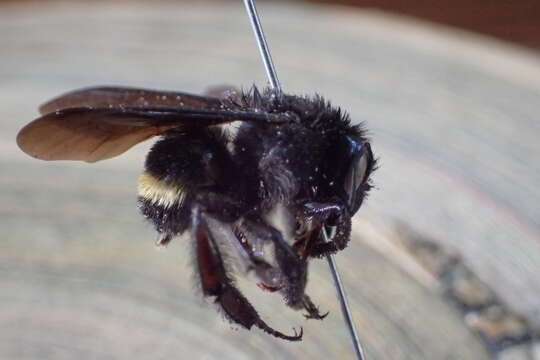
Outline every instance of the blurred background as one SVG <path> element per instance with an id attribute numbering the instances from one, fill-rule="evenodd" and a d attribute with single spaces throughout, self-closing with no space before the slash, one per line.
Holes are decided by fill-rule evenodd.
<path id="1" fill-rule="evenodd" d="M 320 93 L 350 112 L 353 121 L 365 121 L 381 165 L 375 176 L 376 188 L 355 219 L 352 244 L 336 257 L 349 295 L 358 329 L 371 359 L 540 359 L 540 201 L 539 126 L 540 102 L 540 1 L 415 2 L 383 0 L 345 1 L 258 1 L 258 6 L 280 78 L 286 91 L 299 94 Z M 326 262 L 312 262 L 308 294 L 330 316 L 322 322 L 306 321 L 299 313 L 286 309 L 279 297 L 260 292 L 251 277 L 238 282 L 267 323 L 285 332 L 298 325 L 304 326 L 304 341 L 292 344 L 269 337 L 257 330 L 245 331 L 223 321 L 213 305 L 202 300 L 193 283 L 189 238 L 176 239 L 165 251 L 154 250 L 155 233 L 136 211 L 136 184 L 149 144 L 142 144 L 123 156 L 98 164 L 38 161 L 23 154 L 14 143 L 18 129 L 37 116 L 38 105 L 59 94 L 80 87 L 111 84 L 201 93 L 211 85 L 264 86 L 267 81 L 241 1 L 0 1 L 0 230 L 0 359 L 146 359 L 150 358 L 243 359 L 353 359 Z"/>
<path id="2" fill-rule="evenodd" d="M 451 26 L 453 27 L 488 35 L 537 49 L 540 47 L 540 35 L 537 28 L 540 18 L 540 2 L 533 0 L 512 1 L 496 0 L 478 0 L 473 2 L 461 0 L 453 1 L 417 1 L 413 3 L 403 0 L 349 0 L 327 1 L 320 0 L 317 2 L 335 4 L 345 4 L 363 8 L 378 9 L 384 11 L 413 17 Z"/>

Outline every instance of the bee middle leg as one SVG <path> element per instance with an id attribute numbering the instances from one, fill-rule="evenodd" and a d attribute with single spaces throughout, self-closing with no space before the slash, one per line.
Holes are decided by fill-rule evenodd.
<path id="1" fill-rule="evenodd" d="M 196 256 L 202 289 L 204 296 L 211 296 L 215 297 L 215 302 L 219 304 L 229 320 L 242 326 L 247 329 L 251 329 L 252 326 L 256 326 L 262 330 L 276 337 L 287 340 L 294 341 L 298 341 L 302 339 L 303 332 L 301 327 L 299 334 L 294 329 L 294 335 L 286 335 L 272 328 L 262 320 L 255 309 L 236 287 L 233 284 L 232 278 L 227 274 L 219 248 L 200 210 L 196 206 L 192 213 L 192 229 L 193 237 L 196 243 Z"/>

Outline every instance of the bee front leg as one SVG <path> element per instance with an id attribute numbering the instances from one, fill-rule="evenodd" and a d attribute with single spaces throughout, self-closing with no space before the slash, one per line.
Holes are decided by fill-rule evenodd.
<path id="1" fill-rule="evenodd" d="M 280 290 L 283 286 L 283 280 L 281 272 L 275 267 L 270 264 L 263 258 L 262 254 L 258 253 L 253 243 L 253 239 L 248 239 L 238 226 L 234 226 L 233 233 L 236 241 L 234 245 L 241 257 L 246 263 L 247 271 L 254 271 L 259 281 L 257 284 L 262 290 L 273 292 Z"/>
<path id="2" fill-rule="evenodd" d="M 304 261 L 299 261 L 290 254 L 283 259 L 278 260 L 278 263 L 284 263 L 289 265 L 281 267 L 281 271 L 268 263 L 254 252 L 249 240 L 243 232 L 237 227 L 234 232 L 238 241 L 240 247 L 241 246 L 242 257 L 247 259 L 252 269 L 256 272 L 257 276 L 261 281 L 257 284 L 262 290 L 273 292 L 281 290 L 285 295 L 288 305 L 296 309 L 302 307 L 308 312 L 304 316 L 308 319 L 314 319 L 323 320 L 328 314 L 328 312 L 321 315 L 318 308 L 304 292 L 305 286 L 305 282 L 307 279 L 307 263 Z M 284 274 L 282 270 L 289 268 L 291 262 L 296 264 L 301 269 L 294 272 L 297 273 L 305 273 L 306 275 L 303 281 L 298 281 L 293 277 L 291 280 L 291 274 Z M 277 246 L 284 246 L 280 241 Z"/>
<path id="3" fill-rule="evenodd" d="M 263 241 L 272 243 L 274 247 L 275 258 L 282 276 L 283 282 L 283 286 L 279 289 L 284 296 L 287 305 L 295 309 L 303 308 L 303 302 L 304 292 L 307 280 L 307 262 L 302 260 L 295 251 L 283 238 L 280 232 L 276 229 L 267 224 L 259 217 L 254 219 L 244 219 L 240 226 L 242 232 L 246 234 L 248 238 L 255 238 Z"/>
<path id="4" fill-rule="evenodd" d="M 215 302 L 220 305 L 227 317 L 227 318 L 249 330 L 254 325 L 267 333 L 279 338 L 292 341 L 298 341 L 302 339 L 303 332 L 301 327 L 299 334 L 294 330 L 295 334 L 291 336 L 282 333 L 269 327 L 260 317 L 255 309 L 236 287 L 233 286 L 233 281 L 226 272 L 220 252 L 216 242 L 210 231 L 202 213 L 196 206 L 192 213 L 192 227 L 193 237 L 196 243 L 196 249 L 197 263 L 203 292 L 204 296 L 211 296 L 215 297 Z"/>

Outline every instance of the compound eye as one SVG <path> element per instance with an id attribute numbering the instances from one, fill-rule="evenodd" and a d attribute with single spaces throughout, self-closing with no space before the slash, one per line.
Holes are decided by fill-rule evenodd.
<path id="1" fill-rule="evenodd" d="M 361 146 L 350 140 L 354 145 L 352 148 L 351 161 L 345 177 L 344 188 L 348 198 L 348 204 L 353 213 L 357 210 L 361 203 L 363 196 L 359 190 L 362 185 L 367 181 L 373 165 L 373 157 L 369 143 L 366 143 Z"/>

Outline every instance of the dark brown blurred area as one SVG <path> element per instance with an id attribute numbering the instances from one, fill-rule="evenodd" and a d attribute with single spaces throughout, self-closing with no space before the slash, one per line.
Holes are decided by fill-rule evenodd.
<path id="1" fill-rule="evenodd" d="M 517 1 L 503 0 L 478 0 L 472 1 L 466 0 L 440 1 L 374 0 L 288 0 L 292 1 L 306 1 L 333 4 L 341 4 L 360 7 L 377 9 L 418 18 L 436 23 L 447 25 L 491 36 L 535 49 L 540 49 L 540 0 L 521 0 Z M 135 1 L 144 2 L 144 0 L 101 0 L 102 2 Z M 0 0 L 0 2 L 22 2 L 27 0 Z M 191 1 L 189 0 L 165 0 L 172 2 Z"/>
<path id="2" fill-rule="evenodd" d="M 339 0 L 335 1 L 321 0 L 311 0 L 316 2 L 333 3 L 338 3 L 363 7 L 379 9 L 415 17 L 434 22 L 452 26 L 492 36 L 536 49 L 540 49 L 540 0 L 521 0 L 517 1 L 501 0 L 474 0 L 432 1 L 428 0 L 420 1 L 394 0 Z"/>
<path id="3" fill-rule="evenodd" d="M 493 0 L 488 7 L 456 0 L 447 5 L 405 6 L 404 2 L 363 1 L 364 7 L 342 6 L 320 0 L 257 0 L 279 74 L 288 93 L 296 94 L 322 93 L 347 110 L 355 124 L 364 120 L 381 165 L 375 175 L 373 193 L 355 218 L 350 246 L 336 256 L 358 329 L 370 360 L 540 360 L 540 186 L 540 157 L 538 115 L 540 111 L 540 55 L 532 27 L 517 33 L 539 13 L 529 0 L 499 6 Z M 174 240 L 165 251 L 152 251 L 156 231 L 137 213 L 137 184 L 151 141 L 136 147 L 123 156 L 95 164 L 38 161 L 21 152 L 16 143 L 17 131 L 38 115 L 37 105 L 72 89 L 102 85 L 113 85 L 200 92 L 212 85 L 233 84 L 249 89 L 252 84 L 266 85 L 266 78 L 241 0 L 0 0 L 0 189 L 0 359 L 59 360 L 238 359 L 351 359 L 353 355 L 326 263 L 311 261 L 307 293 L 329 316 L 323 322 L 307 321 L 284 305 L 281 296 L 260 291 L 255 277 L 238 276 L 236 282 L 271 327 L 290 333 L 293 326 L 304 328 L 305 340 L 294 344 L 270 338 L 260 330 L 246 331 L 230 326 L 198 292 L 190 236 Z M 487 32 L 499 27 L 517 40 L 513 43 L 437 25 L 434 20 Z M 234 268 L 234 246 L 224 233 L 220 242 Z M 535 52 L 512 44 L 535 40 Z"/>

